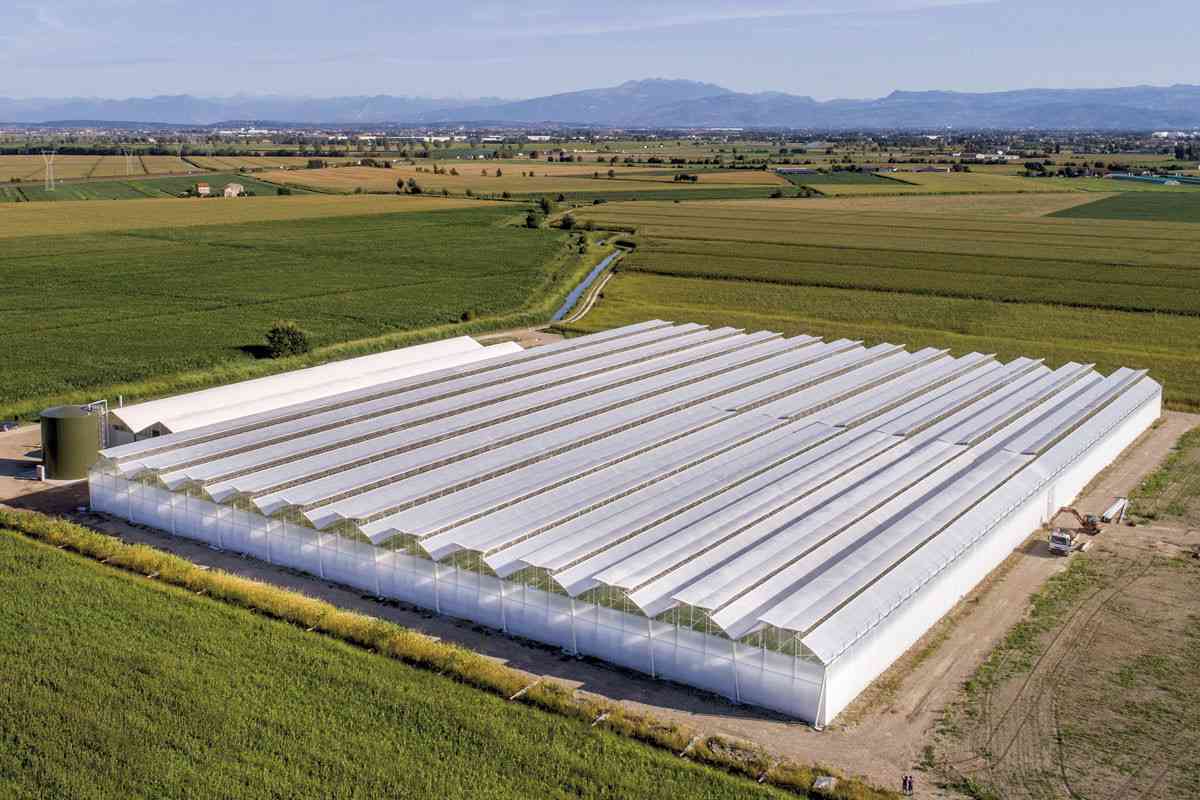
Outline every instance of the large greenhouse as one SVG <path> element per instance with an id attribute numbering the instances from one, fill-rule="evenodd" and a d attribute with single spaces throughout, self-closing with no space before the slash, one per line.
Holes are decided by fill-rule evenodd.
<path id="1" fill-rule="evenodd" d="M 1141 372 L 1122 368 L 1105 377 L 1084 363 L 1051 368 L 1029 357 L 1002 363 L 991 356 L 837 340 L 653 321 L 368 386 L 105 450 L 90 478 L 92 505 L 97 510 L 393 598 L 824 725 L 1060 506 L 1065 504 L 1160 415 L 1161 387 Z"/>

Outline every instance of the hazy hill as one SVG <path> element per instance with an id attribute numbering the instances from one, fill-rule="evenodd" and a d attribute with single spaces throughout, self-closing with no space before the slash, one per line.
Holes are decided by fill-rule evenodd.
<path id="1" fill-rule="evenodd" d="M 383 95 L 323 98 L 262 97 L 202 98 L 185 95 L 117 100 L 88 98 L 15 100 L 0 98 L 0 122 L 31 123 L 58 120 L 111 120 L 204 125 L 232 119 L 346 124 L 464 122 L 510 124 L 567 124 L 630 127 L 789 127 L 839 129 L 900 128 L 1043 128 L 1132 129 L 1188 128 L 1200 126 L 1200 85 L 1142 86 L 1102 89 L 1039 89 L 984 93 L 937 91 L 897 91 L 878 99 L 817 101 L 807 96 L 776 92 L 738 93 L 713 84 L 682 80 L 651 79 L 516 101 L 494 99 L 454 100 Z"/>

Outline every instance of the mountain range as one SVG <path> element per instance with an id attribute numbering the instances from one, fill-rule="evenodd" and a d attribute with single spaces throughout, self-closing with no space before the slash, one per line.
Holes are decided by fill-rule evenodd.
<path id="1" fill-rule="evenodd" d="M 779 92 L 742 93 L 713 84 L 684 80 L 650 79 L 626 82 L 614 87 L 576 91 L 522 100 L 426 98 L 384 95 L 313 98 L 278 96 L 238 96 L 218 99 L 181 95 L 120 99 L 74 98 L 0 99 L 0 123 L 32 124 L 70 121 L 143 123 L 206 126 L 233 120 L 299 124 L 350 125 L 465 123 L 497 125 L 688 128 L 737 127 L 835 129 L 913 129 L 958 128 L 1130 130 L 1200 128 L 1200 86 L 1179 84 L 1166 87 L 1140 86 L 1099 89 L 1031 89 L 985 93 L 942 91 L 896 91 L 882 98 L 817 101 L 811 97 Z"/>

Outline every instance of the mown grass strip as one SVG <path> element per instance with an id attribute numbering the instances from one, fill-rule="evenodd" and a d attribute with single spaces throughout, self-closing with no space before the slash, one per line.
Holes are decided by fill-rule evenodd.
<path id="1" fill-rule="evenodd" d="M 298 593 L 212 569 L 203 569 L 180 557 L 143 545 L 131 545 L 71 522 L 35 513 L 0 508 L 0 526 L 52 546 L 58 547 L 155 580 L 279 620 L 439 674 L 505 699 L 518 695 L 516 701 L 640 741 L 676 755 L 695 742 L 685 755 L 692 761 L 804 796 L 841 798 L 845 800 L 880 800 L 897 797 L 894 793 L 872 787 L 858 779 L 841 776 L 834 794 L 812 794 L 812 782 L 821 775 L 838 774 L 828 768 L 773 761 L 763 749 L 716 735 L 697 738 L 693 731 L 607 702 L 582 697 L 560 684 L 540 679 L 531 686 L 528 675 L 465 649 L 373 617 L 340 609 L 333 605 Z"/>

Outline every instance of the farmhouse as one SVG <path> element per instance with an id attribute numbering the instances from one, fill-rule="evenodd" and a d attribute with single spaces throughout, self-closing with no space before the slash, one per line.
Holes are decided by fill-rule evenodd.
<path id="1" fill-rule="evenodd" d="M 1078 362 L 1051 369 L 1038 361 L 904 347 L 651 321 L 260 411 L 105 450 L 90 476 L 91 503 L 98 510 L 518 635 L 824 725 L 1159 416 L 1162 388 L 1142 371 L 1119 369 L 1106 376 Z"/>
<path id="2" fill-rule="evenodd" d="M 197 182 L 194 187 L 196 195 L 206 197 L 211 195 L 211 188 L 207 182 Z"/>
<path id="3" fill-rule="evenodd" d="M 230 183 L 225 186 L 223 193 L 224 197 L 238 197 L 245 194 L 245 189 L 243 185 L 238 183 Z"/>

